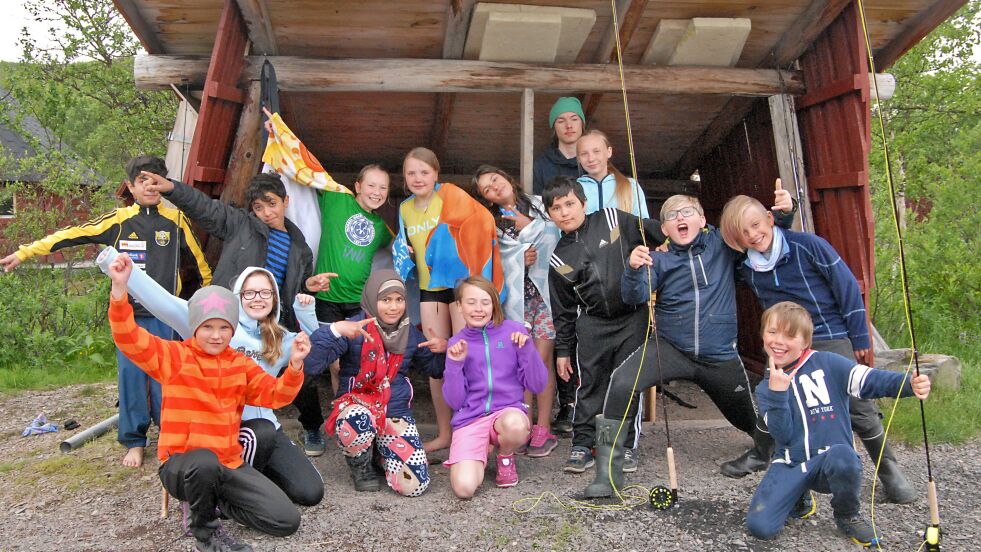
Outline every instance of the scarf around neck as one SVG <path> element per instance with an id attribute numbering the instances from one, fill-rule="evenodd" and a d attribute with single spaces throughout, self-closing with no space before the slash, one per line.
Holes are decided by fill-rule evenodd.
<path id="1" fill-rule="evenodd" d="M 773 270 L 778 262 L 789 249 L 785 239 L 781 227 L 773 226 L 773 235 L 769 259 L 764 254 L 752 249 L 747 249 L 747 257 L 744 263 L 756 272 L 768 272 Z"/>
<path id="2" fill-rule="evenodd" d="M 390 269 L 385 269 L 372 272 L 363 289 L 361 301 L 361 307 L 368 317 L 374 318 L 386 353 L 403 355 L 408 342 L 410 323 L 407 310 L 399 320 L 393 324 L 385 324 L 378 315 L 377 302 L 386 295 L 393 292 L 398 293 L 405 297 L 405 289 L 403 281 L 395 271 Z"/>

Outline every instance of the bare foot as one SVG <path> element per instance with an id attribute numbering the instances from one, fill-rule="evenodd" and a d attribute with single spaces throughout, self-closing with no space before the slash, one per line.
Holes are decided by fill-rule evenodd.
<path id="1" fill-rule="evenodd" d="M 431 453 L 440 450 L 448 448 L 450 445 L 451 440 L 449 436 L 444 436 L 438 435 L 436 438 L 423 444 L 424 450 L 427 453 Z"/>
<path id="2" fill-rule="evenodd" d="M 127 467 L 138 468 L 142 466 L 144 457 L 144 447 L 133 447 L 128 450 L 122 461 L 122 464 Z"/>

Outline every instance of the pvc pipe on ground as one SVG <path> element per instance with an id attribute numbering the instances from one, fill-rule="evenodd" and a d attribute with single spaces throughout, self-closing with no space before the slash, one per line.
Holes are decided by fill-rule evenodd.
<path id="1" fill-rule="evenodd" d="M 59 446 L 62 453 L 67 453 L 80 447 L 89 441 L 93 440 L 106 433 L 111 429 L 119 424 L 119 413 L 61 442 Z"/>

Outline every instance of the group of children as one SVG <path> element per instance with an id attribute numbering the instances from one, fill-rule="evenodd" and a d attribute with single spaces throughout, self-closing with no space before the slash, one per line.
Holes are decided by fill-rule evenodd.
<path id="1" fill-rule="evenodd" d="M 759 538 L 773 537 L 791 515 L 813 512 L 812 490 L 831 493 L 836 523 L 845 534 L 866 546 L 876 538 L 859 512 L 860 464 L 850 441 L 853 426 L 873 458 L 883 457 L 879 474 L 892 501 L 911 502 L 915 497 L 884 440 L 874 396 L 928 395 L 930 380 L 880 372 L 858 363 L 870 361 L 867 318 L 856 281 L 835 251 L 820 237 L 790 231 L 795 204 L 777 181 L 772 212 L 756 200 L 738 195 L 725 206 L 719 228 L 709 227 L 697 198 L 673 195 L 653 220 L 639 185 L 611 166 L 612 148 L 604 133 L 586 128 L 578 99 L 560 98 L 549 113 L 556 143 L 535 162 L 535 192 L 529 196 L 504 170 L 484 165 L 475 172 L 469 192 L 439 180 L 439 163 L 433 151 L 415 147 L 403 160 L 403 176 L 409 197 L 399 206 L 398 231 L 391 232 L 376 211 L 388 201 L 389 175 L 377 164 L 364 167 L 352 192 L 332 179 L 278 116 L 267 112 L 270 141 L 264 159 L 278 174 L 258 174 L 246 189 L 246 208 L 233 207 L 167 177 L 159 159 L 139 156 L 126 167 L 135 205 L 41 239 L 0 260 L 7 272 L 29 257 L 84 243 L 108 245 L 98 263 L 112 280 L 109 318 L 120 361 L 120 443 L 130 448 L 123 464 L 140 466 L 150 415 L 160 424 L 160 478 L 167 490 L 183 502 L 186 524 L 198 550 L 250 550 L 219 527 L 220 515 L 273 535 L 290 535 L 300 524 L 295 505 L 315 505 L 323 499 L 323 479 L 307 457 L 324 453 L 321 425 L 343 451 L 357 491 L 377 491 L 383 483 L 402 496 L 419 496 L 429 487 L 428 453 L 449 446 L 450 487 L 459 498 L 471 498 L 481 485 L 491 449 L 496 448 L 496 485 L 507 488 L 518 483 L 515 455 L 548 456 L 559 442 L 556 433 L 572 432 L 572 449 L 564 471 L 580 473 L 597 466 L 586 497 L 610 497 L 636 465 L 638 396 L 646 388 L 684 378 L 703 389 L 731 424 L 751 436 L 754 447 L 720 468 L 730 478 L 768 469 L 750 504 L 747 526 Z M 766 308 L 761 331 L 770 366 L 755 393 L 736 349 L 736 279 L 747 282 Z M 283 180 L 316 189 L 323 224 L 315 259 L 303 233 L 285 214 L 290 204 Z M 428 375 L 439 432 L 423 444 L 412 410 L 411 368 Z M 284 434 L 272 409 L 296 403 L 304 431 L 302 450 Z M 203 286 L 186 302 L 180 299 L 179 253 L 195 258 Z M 225 242 L 213 276 L 187 220 Z M 330 368 L 335 396 L 324 421 L 315 378 Z M 393 269 L 372 268 L 372 259 L 391 244 Z M 419 322 L 408 318 L 411 286 L 419 287 Z M 657 333 L 648 332 L 653 298 Z M 159 206 L 163 196 L 181 210 Z M 556 393 L 560 412 L 551 421 Z"/>

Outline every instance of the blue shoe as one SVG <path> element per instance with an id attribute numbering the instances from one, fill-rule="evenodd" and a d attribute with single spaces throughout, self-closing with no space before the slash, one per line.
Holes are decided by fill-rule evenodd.
<path id="1" fill-rule="evenodd" d="M 320 456 L 324 454 L 326 450 L 326 445 L 322 434 L 319 429 L 312 430 L 304 430 L 303 437 L 304 449 L 305 455 L 313 457 Z"/>
<path id="2" fill-rule="evenodd" d="M 570 456 L 563 469 L 567 473 L 584 473 L 587 469 L 591 468 L 595 465 L 595 461 L 589 449 L 585 447 L 574 446 L 570 452 Z"/>

